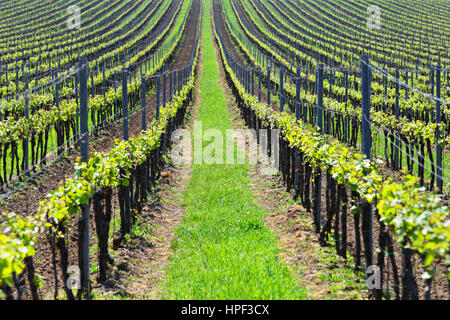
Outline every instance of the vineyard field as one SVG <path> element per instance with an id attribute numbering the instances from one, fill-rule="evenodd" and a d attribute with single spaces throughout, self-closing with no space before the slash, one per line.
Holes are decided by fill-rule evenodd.
<path id="1" fill-rule="evenodd" d="M 44 0 L 0 0 L 0 305 L 3 300 L 186 300 L 199 302 L 169 306 L 170 317 L 243 315 L 276 316 L 300 306 L 270 304 L 281 300 L 450 300 L 450 167 L 450 2 L 443 0 L 106 0 L 102 1 Z M 231 312 L 226 302 L 252 300 L 256 303 L 235 305 Z"/>

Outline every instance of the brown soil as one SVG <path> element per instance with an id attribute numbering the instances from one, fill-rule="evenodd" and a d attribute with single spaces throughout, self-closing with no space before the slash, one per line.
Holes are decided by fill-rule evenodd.
<path id="1" fill-rule="evenodd" d="M 279 245 L 282 250 L 280 254 L 282 261 L 288 264 L 299 280 L 300 284 L 308 288 L 310 299 L 318 300 L 325 299 L 365 299 L 367 292 L 364 287 L 364 278 L 360 277 L 353 273 L 352 267 L 343 259 L 337 256 L 335 251 L 330 248 L 321 246 L 313 226 L 311 217 L 302 206 L 291 201 L 292 195 L 287 193 L 278 176 L 269 177 L 262 173 L 260 166 L 254 166 L 251 171 L 253 193 L 258 202 L 268 213 L 266 223 L 279 236 Z"/>
<path id="2" fill-rule="evenodd" d="M 97 283 L 92 287 L 96 299 L 117 299 L 117 297 L 125 297 L 131 299 L 157 299 L 160 295 L 160 285 L 164 278 L 165 271 L 171 251 L 171 244 L 174 238 L 174 229 L 181 221 L 184 214 L 184 210 L 180 203 L 182 203 L 182 193 L 190 176 L 191 166 L 181 167 L 167 167 L 163 169 L 162 178 L 159 185 L 159 189 L 154 196 L 157 204 L 147 204 L 140 216 L 140 227 L 147 230 L 147 234 L 131 240 L 124 246 L 119 248 L 115 255 L 115 260 L 110 279 L 104 284 Z"/>

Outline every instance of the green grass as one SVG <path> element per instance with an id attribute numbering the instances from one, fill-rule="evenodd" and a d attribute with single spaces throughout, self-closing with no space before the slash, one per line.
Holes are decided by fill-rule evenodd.
<path id="1" fill-rule="evenodd" d="M 306 299 L 305 289 L 299 286 L 295 278 L 286 265 L 280 262 L 278 255 L 277 238 L 265 225 L 263 220 L 265 212 L 255 204 L 249 186 L 248 165 L 217 165 L 195 164 L 193 168 L 192 175 L 184 195 L 186 214 L 181 224 L 176 230 L 177 237 L 172 248 L 176 251 L 169 262 L 167 278 L 164 284 L 163 299 Z M 223 134 L 231 125 L 228 116 L 224 94 L 218 83 L 219 77 L 211 32 L 209 15 L 210 4 L 207 0 L 205 4 L 205 15 L 203 30 L 203 73 L 200 81 L 201 93 L 201 104 L 198 121 L 202 121 L 204 130 L 211 128 L 221 130 Z"/>

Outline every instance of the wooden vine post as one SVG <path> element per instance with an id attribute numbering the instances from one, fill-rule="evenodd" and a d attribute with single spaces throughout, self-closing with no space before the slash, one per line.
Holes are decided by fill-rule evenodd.
<path id="1" fill-rule="evenodd" d="M 398 121 L 400 116 L 399 99 L 400 92 L 399 89 L 399 71 L 397 67 L 395 74 L 396 79 L 395 88 L 396 95 L 395 96 L 395 108 L 394 112 L 396 120 Z M 399 143 L 401 143 L 400 137 L 399 137 L 397 133 L 395 133 L 394 148 L 394 170 L 398 171 L 400 169 L 399 160 L 399 150 L 400 148 Z"/>
<path id="2" fill-rule="evenodd" d="M 117 99 L 115 99 L 114 102 L 114 119 L 116 122 L 118 115 L 118 106 Z M 113 77 L 114 91 L 116 95 L 117 93 L 117 74 L 115 70 L 114 72 L 114 79 Z"/>
<path id="3" fill-rule="evenodd" d="M 81 294 L 84 294 L 87 299 L 91 298 L 90 292 L 89 251 L 89 205 L 84 203 L 81 207 L 82 211 L 79 221 L 79 261 L 81 290 Z M 88 116 L 88 105 L 87 70 L 88 66 L 86 58 L 80 58 L 79 63 L 80 68 L 79 72 L 80 94 L 80 120 L 81 142 L 80 148 L 81 154 L 81 161 L 84 163 L 88 163 L 89 159 L 89 139 Z"/>
<path id="4" fill-rule="evenodd" d="M 322 175 L 321 168 L 317 167 L 314 171 L 314 182 L 315 187 L 314 194 L 314 217 L 315 231 L 319 234 L 321 230 L 321 222 L 322 200 L 321 193 L 322 185 Z M 324 68 L 323 64 L 320 64 L 317 70 L 316 81 L 317 104 L 316 111 L 316 124 L 318 127 L 320 132 L 323 132 L 323 74 Z"/>
<path id="5" fill-rule="evenodd" d="M 436 103 L 436 157 L 436 177 L 437 185 L 439 193 L 443 194 L 443 186 L 442 165 L 442 147 L 439 142 L 440 138 L 440 130 L 439 126 L 441 122 L 441 105 L 440 101 L 441 95 L 441 68 L 440 63 L 436 69 L 436 94 L 437 98 Z"/>
<path id="6" fill-rule="evenodd" d="M 345 82 L 345 96 L 344 100 L 345 106 L 345 117 L 343 127 L 344 125 L 344 142 L 347 143 L 348 143 L 348 133 L 349 121 L 349 117 L 347 113 L 348 107 L 348 87 L 349 83 L 348 79 L 349 73 L 348 75 L 348 70 L 345 70 L 344 74 Z"/>
<path id="7" fill-rule="evenodd" d="M 142 131 L 146 131 L 147 129 L 146 105 L 146 84 L 145 75 L 141 73 L 141 94 L 142 114 L 142 123 L 141 121 L 142 127 Z M 144 184 L 148 189 L 148 160 L 146 163 L 144 175 Z"/>
<path id="8" fill-rule="evenodd" d="M 122 106 L 123 128 L 123 141 L 129 141 L 128 118 L 128 71 L 125 67 L 122 70 Z M 121 186 L 122 200 L 123 201 L 122 206 L 122 222 L 124 225 L 122 231 L 122 237 L 125 233 L 129 233 L 131 230 L 131 219 L 130 212 L 131 208 L 130 201 L 130 183 L 126 186 Z"/>
<path id="9" fill-rule="evenodd" d="M 370 160 L 371 158 L 371 137 L 370 102 L 370 85 L 369 62 L 369 58 L 366 54 L 361 57 L 361 72 L 362 114 L 362 151 L 366 158 Z M 361 201 L 362 215 L 362 233 L 365 247 L 366 267 L 367 268 L 373 264 L 373 254 L 372 225 L 372 209 L 371 205 L 364 197 Z"/>
<path id="10" fill-rule="evenodd" d="M 123 139 L 124 141 L 128 141 L 129 137 L 128 126 L 128 103 L 127 82 L 127 74 L 128 72 L 126 68 L 122 68 L 122 107 L 123 127 Z"/>
<path id="11" fill-rule="evenodd" d="M 29 140 L 30 139 L 26 138 L 23 145 L 24 147 L 23 153 L 24 159 L 24 171 L 26 176 L 30 176 L 29 169 Z M 25 104 L 25 117 L 27 121 L 28 124 L 29 122 L 29 100 L 30 94 L 28 90 L 29 90 L 29 86 L 28 77 L 26 77 L 25 82 L 25 90 L 24 94 Z"/>
<path id="12" fill-rule="evenodd" d="M 146 116 L 146 88 L 145 75 L 143 74 L 141 74 L 141 107 L 142 105 L 141 112 L 141 119 L 142 131 L 144 131 L 147 129 Z"/>
<path id="13" fill-rule="evenodd" d="M 284 103 L 283 80 L 284 80 L 283 73 L 283 69 L 281 64 L 280 66 L 279 73 L 280 77 L 279 94 L 280 112 L 281 114 L 284 110 Z"/>
<path id="14" fill-rule="evenodd" d="M 300 102 L 301 74 L 300 69 L 301 68 L 297 67 L 296 78 L 296 91 L 295 108 L 295 112 L 296 120 L 299 121 L 301 117 Z M 295 166 L 294 183 L 295 199 L 297 199 L 298 195 L 299 175 L 300 159 L 300 155 L 299 151 L 295 146 L 294 148 L 294 168 Z"/>
<path id="15" fill-rule="evenodd" d="M 323 79 L 324 75 L 323 73 L 324 69 L 324 65 L 320 64 L 317 70 L 317 105 L 318 105 L 316 109 L 316 124 L 319 128 L 320 132 L 323 132 Z"/>

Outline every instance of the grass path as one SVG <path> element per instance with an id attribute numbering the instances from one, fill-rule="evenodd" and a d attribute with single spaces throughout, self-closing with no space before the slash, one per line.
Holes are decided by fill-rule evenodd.
<path id="1" fill-rule="evenodd" d="M 277 237 L 264 224 L 265 213 L 255 202 L 249 186 L 249 165 L 195 164 L 186 191 L 183 196 L 186 214 L 181 224 L 176 230 L 176 241 L 172 244 L 175 251 L 168 266 L 166 280 L 163 286 L 162 299 L 306 299 L 305 289 L 299 286 L 296 278 L 279 259 L 277 245 Z M 203 132 L 211 128 L 220 130 L 225 138 L 225 130 L 231 128 L 224 92 L 219 85 L 219 74 L 216 55 L 214 49 L 210 21 L 210 3 L 206 0 L 203 27 L 203 70 L 200 81 L 200 95 L 201 103 L 198 120 L 202 122 Z M 207 146 L 209 142 L 204 142 L 203 147 Z"/>

